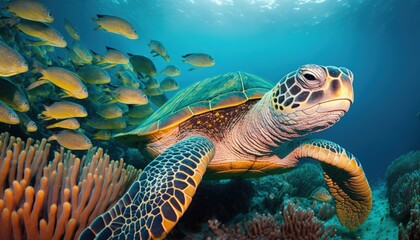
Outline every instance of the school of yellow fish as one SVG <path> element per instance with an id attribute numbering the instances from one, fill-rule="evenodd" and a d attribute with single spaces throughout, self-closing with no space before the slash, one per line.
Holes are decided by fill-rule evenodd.
<path id="1" fill-rule="evenodd" d="M 158 72 L 150 57 L 121 52 L 117 47 L 106 46 L 106 54 L 99 54 L 85 47 L 79 31 L 72 23 L 70 19 L 57 19 L 44 3 L 30 0 L 13 0 L 6 3 L 0 11 L 1 16 L 0 25 L 0 125 L 19 125 L 25 133 L 41 132 L 51 141 L 55 140 L 63 147 L 73 150 L 85 150 L 93 147 L 90 138 L 98 140 L 109 140 L 114 133 L 139 124 L 167 101 L 165 92 L 180 89 L 175 78 L 181 75 L 181 70 L 176 66 L 171 64 Z M 102 30 L 132 40 L 139 40 L 139 34 L 128 21 L 120 17 L 99 14 L 91 20 L 98 25 L 94 30 Z M 182 56 L 183 62 L 192 66 L 189 71 L 204 67 L 212 67 L 215 63 L 213 57 L 204 53 L 191 53 Z M 161 41 L 151 40 L 148 45 L 153 58 L 159 56 L 166 62 L 170 62 L 171 58 Z M 65 36 L 48 24 L 61 20 L 67 33 Z M 55 48 L 64 48 L 67 56 L 63 58 L 54 54 Z M 156 78 L 159 74 L 165 78 L 159 82 Z"/>

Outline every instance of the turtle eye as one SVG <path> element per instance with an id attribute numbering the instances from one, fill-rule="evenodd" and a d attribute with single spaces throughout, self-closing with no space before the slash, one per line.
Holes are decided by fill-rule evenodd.
<path id="1" fill-rule="evenodd" d="M 306 79 L 312 81 L 312 80 L 316 80 L 316 77 L 313 75 L 309 73 L 307 73 L 303 75 Z"/>
<path id="2" fill-rule="evenodd" d="M 322 87 L 326 80 L 326 73 L 324 69 L 321 66 L 312 64 L 306 64 L 308 65 L 304 65 L 298 69 L 297 74 L 297 79 L 300 85 L 304 88 L 308 89 L 312 89 Z"/>

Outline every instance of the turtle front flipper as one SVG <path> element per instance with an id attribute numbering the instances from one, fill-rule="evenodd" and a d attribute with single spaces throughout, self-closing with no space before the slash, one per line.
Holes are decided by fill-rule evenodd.
<path id="1" fill-rule="evenodd" d="M 336 205 L 336 211 L 341 224 L 352 230 L 356 227 L 360 226 L 367 218 L 372 208 L 372 195 L 370 187 L 360 163 L 353 155 L 335 143 L 329 141 L 317 139 L 303 140 L 292 152 L 292 157 L 297 159 L 307 157 L 320 161 L 324 172 L 324 177 L 329 188 L 330 194 L 334 197 Z"/>
<path id="2" fill-rule="evenodd" d="M 215 151 L 212 142 L 206 138 L 199 136 L 193 136 L 181 141 L 166 150 L 149 164 L 140 175 L 137 181 L 134 182 L 126 194 L 108 211 L 95 219 L 80 235 L 79 239 L 163 239 L 171 230 L 187 209 L 206 170 L 208 164 L 214 156 Z"/>

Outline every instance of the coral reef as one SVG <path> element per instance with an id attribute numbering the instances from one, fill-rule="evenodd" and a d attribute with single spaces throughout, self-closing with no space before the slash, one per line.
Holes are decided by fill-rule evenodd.
<path id="1" fill-rule="evenodd" d="M 405 224 L 409 221 L 411 209 L 420 201 L 420 151 L 414 151 L 401 156 L 393 162 L 387 171 L 387 183 L 388 189 L 387 193 L 389 201 L 391 216 L 400 222 Z"/>
<path id="2" fill-rule="evenodd" d="M 299 209 L 297 202 L 296 205 L 288 202 L 287 206 L 285 206 L 283 210 L 283 214 L 284 222 L 281 227 L 281 239 L 287 240 L 298 239 L 314 239 L 312 240 L 321 239 L 330 239 L 331 237 L 335 237 L 335 229 L 331 228 L 326 228 L 323 226 L 323 222 L 317 221 L 314 217 L 314 212 L 309 209 L 307 210 Z"/>
<path id="3" fill-rule="evenodd" d="M 395 160 L 392 163 L 388 168 L 386 174 L 387 185 L 388 189 L 390 189 L 398 179 L 399 177 L 412 172 L 415 170 L 419 170 L 420 168 L 420 151 L 411 151 L 408 153 L 400 156 Z"/>
<path id="4" fill-rule="evenodd" d="M 411 215 L 410 220 L 406 226 L 405 229 L 401 223 L 399 226 L 399 230 L 398 239 L 401 240 L 411 240 L 420 239 L 420 202 L 417 202 L 415 206 L 411 211 Z"/>
<path id="5" fill-rule="evenodd" d="M 317 219 L 324 221 L 331 219 L 336 213 L 335 207 L 332 201 L 328 202 L 323 202 L 322 204 L 318 204 L 320 203 L 316 201 L 313 201 L 312 209 L 314 212 Z"/>
<path id="6" fill-rule="evenodd" d="M 209 228 L 215 236 L 214 240 L 215 239 L 232 240 L 265 239 L 269 240 L 274 239 L 279 239 L 280 233 L 280 227 L 277 221 L 273 215 L 269 214 L 263 214 L 255 213 L 251 218 L 251 220 L 240 222 L 229 228 L 219 222 L 217 219 L 208 221 Z"/>
<path id="7" fill-rule="evenodd" d="M 309 197 L 312 192 L 319 187 L 325 185 L 323 171 L 319 164 L 308 163 L 304 163 L 298 167 L 282 175 L 280 175 L 283 179 L 294 187 L 295 187 L 295 191 L 291 193 L 291 196 L 302 197 Z"/>
<path id="8" fill-rule="evenodd" d="M 283 208 L 283 200 L 289 197 L 301 197 L 305 198 L 309 197 L 312 192 L 319 187 L 325 185 L 322 169 L 318 164 L 305 163 L 288 172 L 281 175 L 275 175 L 263 177 L 252 182 L 254 189 L 256 189 L 256 193 L 253 199 L 252 210 L 259 212 L 268 212 L 274 215 L 278 210 Z"/>
<path id="9" fill-rule="evenodd" d="M 216 217 L 223 222 L 227 222 L 233 219 L 236 215 L 249 212 L 252 197 L 255 193 L 250 181 L 239 179 L 234 179 L 232 180 L 226 180 L 206 182 L 201 182 L 189 207 L 174 229 L 170 234 L 170 237 L 177 239 L 184 239 L 187 235 L 191 235 L 191 232 L 186 233 L 182 232 L 186 229 L 197 232 L 201 230 L 201 225 L 206 223 L 210 219 Z"/>
<path id="10" fill-rule="evenodd" d="M 0 138 L 0 211 L 1 215 L 0 222 L 0 236 L 5 239 L 76 239 L 82 230 L 97 216 L 101 214 L 113 205 L 123 194 L 141 172 L 130 166 L 125 166 L 123 160 L 117 161 L 110 161 L 109 156 L 103 153 L 102 149 L 92 149 L 81 160 L 69 151 L 65 153 L 62 148 L 60 153 L 55 152 L 53 160 L 48 162 L 50 146 L 45 139 L 35 142 L 29 138 L 25 144 L 20 138 L 10 137 L 8 133 L 1 133 Z"/>
<path id="11" fill-rule="evenodd" d="M 250 182 L 255 190 L 256 190 L 252 200 L 252 205 L 251 209 L 258 212 L 267 212 L 273 214 L 279 211 L 278 210 L 282 208 L 283 199 L 287 198 L 288 196 L 292 195 L 296 192 L 296 188 L 286 181 L 284 179 L 281 175 L 274 175 L 263 177 Z"/>
<path id="12" fill-rule="evenodd" d="M 323 222 L 318 220 L 314 216 L 314 212 L 310 209 L 305 210 L 300 208 L 298 203 L 293 204 L 289 200 L 282 212 L 283 222 L 280 221 L 280 215 L 263 214 L 255 213 L 251 220 L 245 220 L 228 227 L 222 224 L 217 220 L 212 220 L 208 221 L 209 228 L 214 235 L 213 238 L 209 237 L 208 239 L 287 239 L 315 239 L 330 239 L 336 236 L 335 229 L 328 227 L 329 228 L 324 227 Z"/>
<path id="13" fill-rule="evenodd" d="M 286 206 L 291 202 L 299 203 L 299 207 L 305 209 L 310 209 L 314 212 L 314 216 L 319 220 L 324 221 L 326 221 L 332 218 L 336 213 L 335 206 L 333 201 L 323 202 L 321 202 L 317 200 L 299 197 L 292 197 L 290 198 L 285 198 L 283 201 L 283 206 Z"/>

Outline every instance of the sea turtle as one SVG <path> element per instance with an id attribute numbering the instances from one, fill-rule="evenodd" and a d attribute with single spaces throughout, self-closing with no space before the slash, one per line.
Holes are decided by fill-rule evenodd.
<path id="1" fill-rule="evenodd" d="M 229 73 L 201 81 L 179 92 L 175 97 L 160 108 L 136 129 L 128 132 L 115 135 L 117 141 L 130 143 L 138 147 L 146 157 L 151 161 L 127 192 L 111 209 L 94 220 L 90 226 L 82 232 L 80 239 L 104 239 L 108 238 L 123 239 L 161 239 L 167 235 L 187 209 L 202 178 L 209 179 L 240 177 L 255 177 L 271 174 L 282 173 L 295 167 L 300 158 L 311 158 L 319 161 L 323 169 L 325 180 L 335 201 L 337 214 L 341 223 L 351 230 L 363 223 L 369 215 L 372 204 L 371 190 L 360 163 L 354 156 L 335 143 L 325 140 L 303 138 L 308 134 L 326 129 L 338 121 L 348 110 L 353 100 L 353 73 L 346 68 L 308 64 L 288 74 L 273 87 L 270 83 L 254 75 L 242 72 Z"/>

